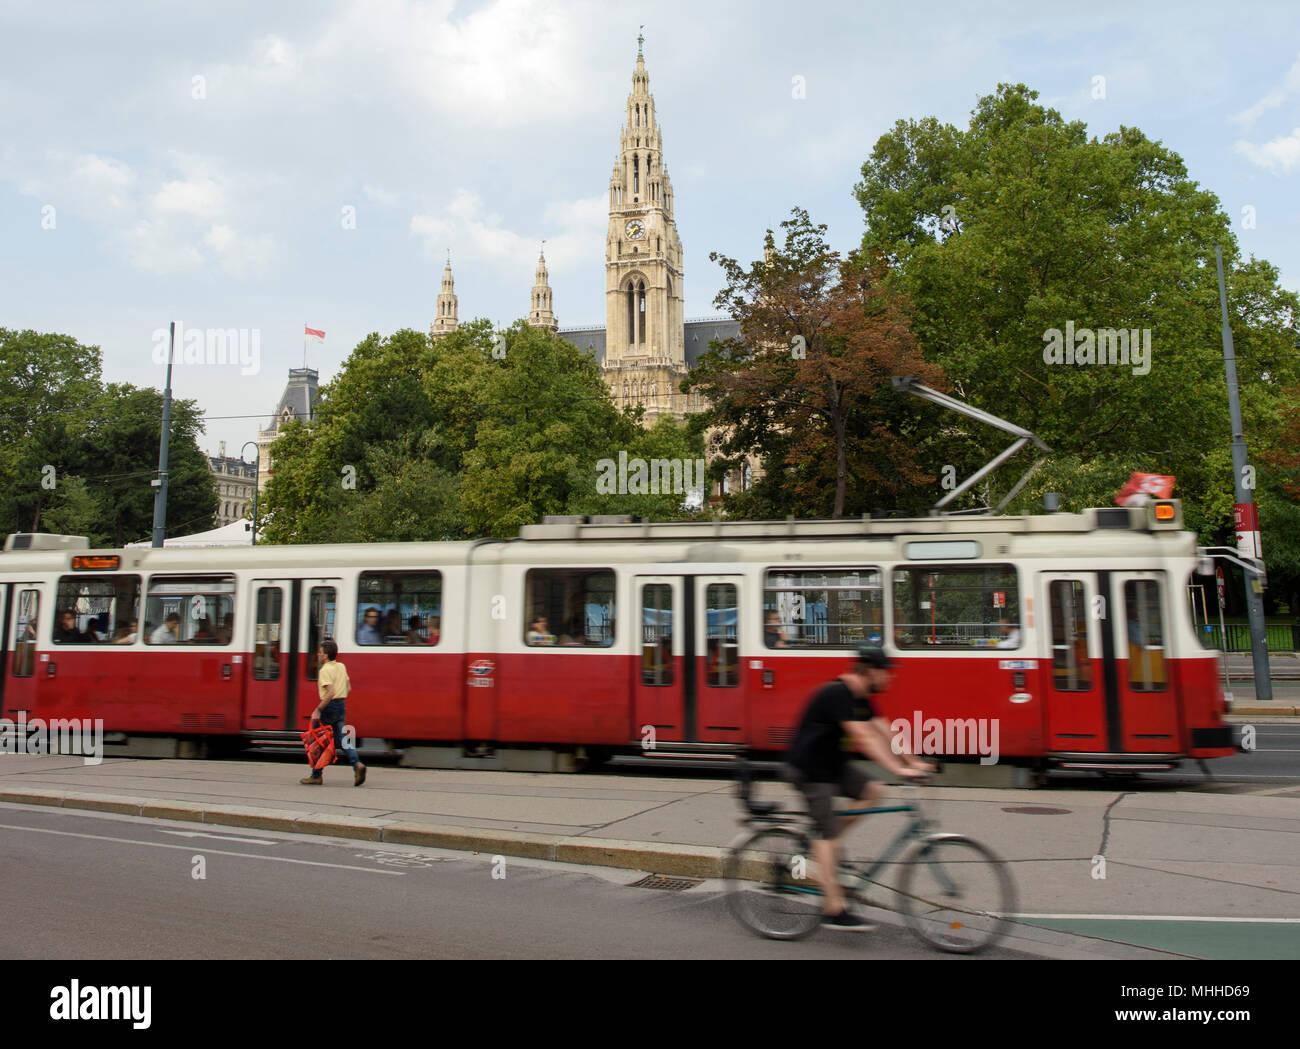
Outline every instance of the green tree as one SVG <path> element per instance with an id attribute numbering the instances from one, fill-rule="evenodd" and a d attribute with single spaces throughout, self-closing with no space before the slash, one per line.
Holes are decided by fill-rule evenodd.
<path id="1" fill-rule="evenodd" d="M 681 499 L 647 503 L 648 497 L 606 495 L 597 491 L 598 460 L 631 451 L 685 448 L 683 436 L 667 426 L 643 432 L 633 413 L 619 412 L 611 402 L 597 363 L 563 339 L 521 322 L 499 335 L 486 320 L 475 320 L 436 340 L 411 330 L 364 339 L 332 382 L 323 387 L 314 425 L 290 424 L 271 448 L 273 474 L 263 501 L 266 538 L 278 542 L 409 541 L 511 534 L 547 514 L 610 512 L 656 513 L 675 508 Z"/>
<path id="2" fill-rule="evenodd" d="M 913 328 L 926 360 L 943 367 L 958 397 L 1035 432 L 1056 451 L 1058 469 L 1044 474 L 1071 502 L 1119 489 L 1132 469 L 1176 475 L 1187 517 L 1207 540 L 1222 540 L 1233 500 L 1231 471 L 1223 469 L 1229 436 L 1213 246 L 1222 244 L 1247 433 L 1257 447 L 1270 445 L 1284 388 L 1297 380 L 1296 296 L 1278 287 L 1276 269 L 1260 259 L 1240 262 L 1228 219 L 1215 196 L 1192 181 L 1180 156 L 1131 127 L 1091 138 L 1082 122 L 1066 122 L 1024 85 L 1003 85 L 979 102 L 965 131 L 928 119 L 902 120 L 876 143 L 855 190 L 867 220 L 863 249 L 878 252 L 893 264 L 887 279 L 913 302 Z M 1150 360 L 1126 365 L 1049 364 L 1044 353 L 1069 322 L 1076 330 L 1150 330 Z M 1002 435 L 956 421 L 926 444 L 923 461 L 931 472 L 953 463 L 964 476 L 1005 445 Z M 1025 496 L 1042 492 L 1040 477 Z"/>
<path id="3" fill-rule="evenodd" d="M 159 436 L 164 395 L 156 389 L 111 383 L 94 400 L 90 419 L 76 434 L 83 450 L 83 478 L 89 490 L 95 493 L 102 511 L 95 541 L 113 546 L 148 539 L 152 533 L 155 488 L 149 483 L 157 474 Z M 220 501 L 207 458 L 197 444 L 202 427 L 202 413 L 194 400 L 172 400 L 168 460 L 167 538 L 212 528 Z"/>
<path id="4" fill-rule="evenodd" d="M 748 492 L 727 501 L 730 516 L 839 516 L 908 501 L 917 486 L 929 481 L 912 451 L 918 413 L 892 390 L 890 376 L 914 373 L 929 382 L 941 381 L 941 372 L 921 359 L 909 329 L 906 301 L 886 286 L 884 265 L 857 253 L 844 260 L 827 246 L 824 225 L 814 225 L 805 210 L 796 207 L 781 225 L 786 237 L 779 251 L 771 229 L 766 234 L 764 260 L 743 268 L 736 260 L 714 253 L 709 257 L 720 264 L 727 284 L 714 301 L 741 324 L 741 335 L 703 357 L 682 388 L 700 390 L 712 405 L 702 423 L 718 427 L 722 469 L 737 467 L 745 453 L 758 452 L 766 475 Z"/>
<path id="5" fill-rule="evenodd" d="M 70 336 L 0 328 L 0 474 L 6 481 L 0 488 L 0 522 L 5 533 L 41 530 L 42 510 L 56 498 L 58 480 L 65 474 L 79 472 L 81 448 L 72 435 L 89 420 L 92 403 L 99 392 L 101 361 L 99 347 L 82 345 Z"/>
<path id="6" fill-rule="evenodd" d="M 162 393 L 123 384 L 101 385 L 99 348 L 82 346 L 68 336 L 0 329 L 0 469 L 8 482 L 0 491 L 0 522 L 6 532 L 64 530 L 86 535 L 93 545 L 118 545 L 148 537 L 152 528 L 154 490 L 149 483 L 156 474 Z M 205 457 L 196 445 L 202 418 L 194 401 L 173 401 L 169 459 L 168 537 L 211 527 L 219 498 Z"/>

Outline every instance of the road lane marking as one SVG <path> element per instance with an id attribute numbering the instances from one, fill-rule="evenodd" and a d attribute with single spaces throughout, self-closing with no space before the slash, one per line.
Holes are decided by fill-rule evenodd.
<path id="1" fill-rule="evenodd" d="M 1300 918 L 1213 917 L 1205 916 L 1126 915 L 1078 914 L 1016 914 L 1014 918 L 1029 920 L 1149 921 L 1221 923 L 1240 924 L 1300 924 Z"/>
<path id="2" fill-rule="evenodd" d="M 202 832 L 188 832 L 172 830 L 162 830 L 161 833 L 187 837 L 187 838 L 204 837 L 225 841 L 247 843 L 269 846 L 277 844 L 277 842 L 263 839 L 254 839 L 225 835 L 214 834 Z"/>
<path id="3" fill-rule="evenodd" d="M 365 867 L 269 856 L 264 854 L 246 854 L 221 850 L 208 849 L 198 845 L 183 845 L 142 841 L 137 839 L 130 839 L 17 825 L 8 825 L 0 824 L 0 829 L 24 831 L 123 843 L 157 848 L 176 849 L 193 852 L 195 848 L 202 848 L 205 854 L 220 855 L 293 864 L 315 866 L 394 876 L 406 876 L 404 871 L 383 870 Z"/>

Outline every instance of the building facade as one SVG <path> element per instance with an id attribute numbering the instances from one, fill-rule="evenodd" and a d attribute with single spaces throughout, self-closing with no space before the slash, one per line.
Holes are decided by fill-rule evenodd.
<path id="1" fill-rule="evenodd" d="M 208 456 L 209 468 L 217 487 L 219 498 L 219 504 L 216 519 L 217 528 L 243 519 L 246 507 L 252 503 L 254 489 L 258 482 L 257 464 L 245 462 L 241 459 L 226 456 L 226 443 L 221 441 L 217 456 Z"/>
<path id="2" fill-rule="evenodd" d="M 626 99 L 615 159 L 608 183 L 608 223 L 605 244 L 605 325 L 561 328 L 557 321 L 544 251 L 539 258 L 528 311 L 528 324 L 552 330 L 600 363 L 611 395 L 618 407 L 644 405 L 647 427 L 665 413 L 679 419 L 706 406 L 697 393 L 683 394 L 679 385 L 712 341 L 740 337 L 740 324 L 724 316 L 686 320 L 684 316 L 684 250 L 674 217 L 674 191 L 665 160 L 663 138 L 639 37 L 631 90 Z M 455 330 L 458 304 L 449 260 L 430 333 L 435 336 Z"/>
<path id="3" fill-rule="evenodd" d="M 266 428 L 259 429 L 257 441 L 259 456 L 258 460 L 257 485 L 259 493 L 264 491 L 271 472 L 270 446 L 278 436 L 282 426 L 293 419 L 300 419 L 310 424 L 314 417 L 314 410 L 318 397 L 318 371 L 308 368 L 294 368 L 289 370 L 289 379 L 278 405 Z"/>

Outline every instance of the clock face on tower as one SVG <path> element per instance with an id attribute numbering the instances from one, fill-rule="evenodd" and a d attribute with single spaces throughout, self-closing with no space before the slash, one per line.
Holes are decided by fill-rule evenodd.
<path id="1" fill-rule="evenodd" d="M 642 239 L 645 234 L 645 225 L 640 219 L 635 219 L 628 222 L 625 228 L 626 235 L 629 239 L 636 240 Z"/>

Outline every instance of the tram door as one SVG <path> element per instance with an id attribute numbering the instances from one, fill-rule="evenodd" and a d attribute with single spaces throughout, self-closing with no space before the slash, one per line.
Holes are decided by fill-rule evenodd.
<path id="1" fill-rule="evenodd" d="M 52 611 L 38 583 L 13 583 L 7 587 L 9 595 L 5 617 L 5 661 L 2 669 L 4 674 L 3 715 L 11 720 L 21 711 L 27 711 L 30 717 L 37 709 L 37 695 L 40 678 L 46 673 L 47 651 L 44 663 L 37 658 L 38 637 L 43 631 L 48 641 L 52 618 Z"/>
<path id="2" fill-rule="evenodd" d="M 648 575 L 635 578 L 640 633 L 633 688 L 636 731 L 643 746 L 650 737 L 658 744 L 674 742 L 703 743 L 744 743 L 744 689 L 741 671 L 738 624 L 743 576 L 690 576 Z"/>
<path id="3" fill-rule="evenodd" d="M 1178 752 L 1178 723 L 1176 703 L 1169 686 L 1165 662 L 1167 591 L 1162 572 L 1095 572 L 1043 575 L 1043 598 L 1051 660 L 1044 665 L 1048 748 L 1052 752 L 1114 754 L 1165 754 Z"/>
<path id="4" fill-rule="evenodd" d="M 1115 612 L 1111 622 L 1116 653 L 1116 683 L 1121 711 L 1120 726 L 1123 751 L 1127 753 L 1170 754 L 1180 752 L 1178 706 L 1168 669 L 1168 590 L 1163 572 L 1110 572 Z"/>
<path id="5" fill-rule="evenodd" d="M 674 576 L 637 576 L 634 581 L 635 593 L 634 600 L 638 608 L 640 635 L 637 660 L 633 669 L 634 731 L 643 747 L 666 742 L 687 740 L 684 701 L 686 686 L 683 670 L 686 639 L 682 630 L 685 580 Z"/>
<path id="6" fill-rule="evenodd" d="M 694 676 L 695 694 L 694 725 L 698 741 L 706 743 L 743 743 L 745 734 L 744 715 L 744 690 L 740 659 L 739 616 L 743 576 L 698 576 L 694 578 L 695 644 Z"/>
<path id="7" fill-rule="evenodd" d="M 294 584 L 291 580 L 255 579 L 245 599 L 248 604 L 244 614 L 252 624 L 251 657 L 246 653 L 241 657 L 249 661 L 245 669 L 245 700 L 243 729 L 248 730 L 287 730 L 292 728 L 287 719 L 293 676 L 292 672 L 290 617 Z"/>
<path id="8" fill-rule="evenodd" d="M 1042 695 L 1046 696 L 1046 736 L 1048 751 L 1105 753 L 1110 750 L 1107 694 L 1099 617 L 1106 612 L 1099 598 L 1096 573 L 1043 575 L 1042 607 L 1045 611 L 1044 633 L 1048 639 L 1050 660 L 1042 665 Z"/>
<path id="9" fill-rule="evenodd" d="M 290 702 L 290 728 L 303 732 L 310 726 L 310 715 L 319 702 L 317 679 L 320 660 L 317 654 L 318 645 L 323 639 L 339 639 L 338 600 L 341 590 L 341 581 L 337 579 L 311 579 L 296 581 L 295 614 L 291 627 L 298 653 L 294 661 L 297 673 L 296 686 Z"/>

